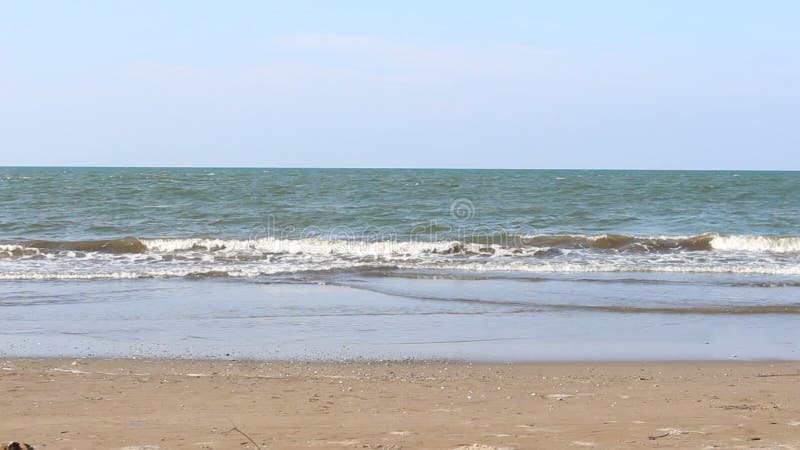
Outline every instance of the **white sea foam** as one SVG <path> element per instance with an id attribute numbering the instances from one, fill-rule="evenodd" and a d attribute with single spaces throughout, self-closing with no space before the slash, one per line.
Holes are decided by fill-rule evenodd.
<path id="1" fill-rule="evenodd" d="M 800 237 L 783 237 L 761 236 L 735 235 L 727 236 L 715 235 L 711 241 L 711 245 L 714 250 L 750 252 L 794 253 L 800 253 Z"/>
<path id="2" fill-rule="evenodd" d="M 764 264 L 695 264 L 691 263 L 681 264 L 648 264 L 629 261 L 620 263 L 567 263 L 557 262 L 505 264 L 492 262 L 481 264 L 477 263 L 453 264 L 444 263 L 429 267 L 441 270 L 466 270 L 478 272 L 499 272 L 558 273 L 620 273 L 624 272 L 639 273 L 724 274 L 777 275 L 800 276 L 800 265 Z M 407 267 L 400 265 L 401 268 L 413 269 L 415 267 Z"/>
<path id="3" fill-rule="evenodd" d="M 435 273 L 443 271 L 542 273 L 590 273 L 603 272 L 630 273 L 738 274 L 800 276 L 800 264 L 790 264 L 778 262 L 750 261 L 736 263 L 724 260 L 701 260 L 669 258 L 661 259 L 623 258 L 612 260 L 560 260 L 474 257 L 470 258 L 457 258 L 447 255 L 423 260 L 403 259 L 384 259 L 382 263 L 372 259 L 346 259 L 334 257 L 309 257 L 305 255 L 296 255 L 274 260 L 222 263 L 210 261 L 180 261 L 137 264 L 123 261 L 105 261 L 98 265 L 96 260 L 83 265 L 77 265 L 65 259 L 55 260 L 40 260 L 38 264 L 31 267 L 17 266 L 15 270 L 0 271 L 0 280 L 75 279 L 120 279 L 135 278 L 214 277 L 220 276 L 244 278 L 294 274 L 368 270 L 375 268 L 410 270 Z"/>
<path id="4" fill-rule="evenodd" d="M 31 248 L 25 247 L 21 245 L 0 245 L 0 258 L 15 257 L 27 257 L 39 255 L 41 254 L 40 250 L 35 248 Z"/>
<path id="5" fill-rule="evenodd" d="M 251 277 L 298 273 L 355 270 L 374 266 L 427 271 L 450 270 L 458 271 L 556 273 L 606 272 L 737 273 L 800 276 L 800 237 L 732 236 L 708 234 L 699 236 L 549 235 L 530 236 L 522 245 L 481 244 L 452 241 L 421 242 L 417 241 L 391 241 L 369 242 L 344 240 L 259 238 L 255 239 L 170 238 L 160 239 L 140 239 L 141 245 L 130 247 L 141 251 L 125 253 L 60 249 L 60 245 L 40 248 L 28 247 L 24 244 L 0 244 L 0 279 L 69 279 L 210 276 Z"/>
<path id="6" fill-rule="evenodd" d="M 233 253 L 237 252 L 248 253 L 257 252 L 271 254 L 342 255 L 346 256 L 365 257 L 417 256 L 428 253 L 440 253 L 453 251 L 454 246 L 461 245 L 456 241 L 419 242 L 413 241 L 389 241 L 371 242 L 342 240 L 261 238 L 249 240 L 196 238 L 192 239 L 140 239 L 148 251 L 157 252 L 204 251 L 214 251 L 226 253 Z M 466 247 L 473 248 L 478 251 L 480 246 L 471 244 Z"/>

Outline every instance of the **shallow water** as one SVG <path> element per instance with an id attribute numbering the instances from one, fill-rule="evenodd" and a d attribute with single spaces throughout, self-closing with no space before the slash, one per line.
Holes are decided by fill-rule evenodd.
<path id="1" fill-rule="evenodd" d="M 446 279 L 435 286 L 409 285 L 405 280 L 385 279 L 381 286 L 293 284 L 272 284 L 206 280 L 150 280 L 94 281 L 8 282 L 0 300 L 3 311 L 0 344 L 4 356 L 133 357 L 307 360 L 396 359 L 450 359 L 482 361 L 659 360 L 743 360 L 800 358 L 800 328 L 795 314 L 727 314 L 723 310 L 708 314 L 666 313 L 655 311 L 622 312 L 587 308 L 556 308 L 540 305 L 535 289 L 517 286 L 514 280 L 476 288 L 490 290 L 499 301 L 475 301 L 462 299 L 461 287 Z M 593 297 L 590 288 L 570 283 L 557 282 L 543 287 L 544 303 L 552 303 L 548 295 L 567 303 L 615 303 L 626 294 L 615 289 Z M 637 292 L 656 294 L 663 288 L 657 284 L 644 286 Z M 508 295 L 501 295 L 500 286 L 509 286 Z M 420 293 L 438 293 L 438 298 Z"/>

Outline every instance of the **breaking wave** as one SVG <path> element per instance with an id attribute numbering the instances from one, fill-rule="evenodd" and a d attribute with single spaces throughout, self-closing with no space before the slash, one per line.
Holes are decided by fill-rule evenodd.
<path id="1" fill-rule="evenodd" d="M 0 252 L 7 256 L 20 256 L 37 252 L 80 251 L 119 254 L 131 254 L 197 251 L 249 252 L 282 253 L 332 254 L 362 256 L 377 256 L 462 253 L 493 253 L 504 250 L 514 253 L 529 251 L 590 249 L 648 253 L 694 251 L 731 251 L 761 253 L 800 253 L 800 236 L 766 236 L 726 235 L 710 233 L 696 236 L 643 236 L 616 234 L 590 235 L 577 235 L 573 234 L 517 236 L 513 235 L 473 236 L 459 240 L 429 241 L 411 241 L 395 240 L 375 241 L 308 239 L 280 239 L 271 237 L 254 239 L 192 238 L 144 238 L 126 237 L 118 239 L 74 241 L 33 240 L 25 242 L 0 245 Z"/>
<path id="2" fill-rule="evenodd" d="M 73 241 L 58 241 L 36 240 L 28 242 L 26 246 L 36 249 L 43 250 L 67 250 L 88 252 L 127 253 L 143 253 L 148 249 L 139 239 L 131 237 L 126 237 L 121 239 L 99 240 Z"/>
<path id="3" fill-rule="evenodd" d="M 460 239 L 436 241 L 376 241 L 308 239 L 281 239 L 270 237 L 255 239 L 189 238 L 143 238 L 127 237 L 116 239 L 72 241 L 34 240 L 1 243 L 0 248 L 0 279 L 60 279 L 179 277 L 198 278 L 221 277 L 252 277 L 299 273 L 342 272 L 371 267 L 387 267 L 391 270 L 421 270 L 428 271 L 565 273 L 584 272 L 648 272 L 800 275 L 800 236 L 752 236 L 709 233 L 695 236 L 641 236 L 616 234 L 578 235 L 478 236 Z"/>
<path id="4" fill-rule="evenodd" d="M 800 237 L 740 236 L 721 236 L 717 235 L 711 241 L 711 247 L 715 250 L 720 250 L 750 252 L 761 253 L 769 252 L 774 253 L 796 253 L 800 254 Z"/>

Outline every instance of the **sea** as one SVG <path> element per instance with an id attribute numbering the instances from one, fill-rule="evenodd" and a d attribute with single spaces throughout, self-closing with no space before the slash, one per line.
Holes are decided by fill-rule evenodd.
<path id="1" fill-rule="evenodd" d="M 199 168 L 44 168 L 0 167 L 0 356 L 64 356 L 339 360 L 362 359 L 453 359 L 483 361 L 800 359 L 800 172 L 705 171 L 351 169 Z"/>

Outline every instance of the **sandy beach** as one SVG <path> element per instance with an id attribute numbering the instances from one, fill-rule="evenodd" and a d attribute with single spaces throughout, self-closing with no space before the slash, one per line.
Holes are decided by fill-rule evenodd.
<path id="1" fill-rule="evenodd" d="M 226 361 L 59 359 L 5 359 L 0 364 L 0 386 L 5 410 L 0 426 L 0 439 L 25 441 L 42 449 L 167 449 L 176 448 L 221 449 L 380 448 L 481 449 L 504 448 L 800 448 L 800 362 L 671 362 L 480 364 L 444 362 L 408 362 L 293 363 Z"/>

